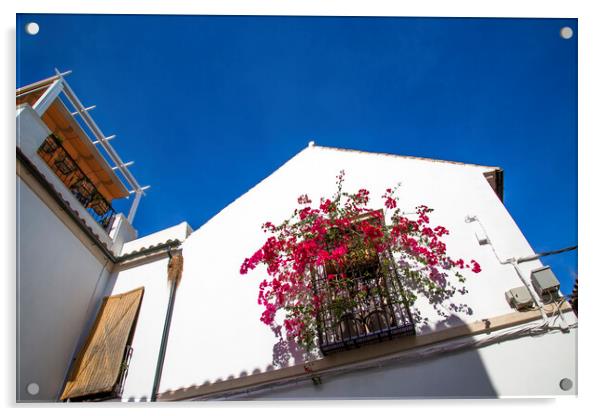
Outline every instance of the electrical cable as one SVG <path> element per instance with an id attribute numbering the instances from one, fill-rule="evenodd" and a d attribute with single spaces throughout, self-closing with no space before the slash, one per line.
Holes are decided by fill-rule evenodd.
<path id="1" fill-rule="evenodd" d="M 547 315 L 543 309 L 543 305 L 539 301 L 537 297 L 533 292 L 532 286 L 528 284 L 527 280 L 518 266 L 519 263 L 536 260 L 542 257 L 550 255 L 558 254 L 577 249 L 577 245 L 555 250 L 539 253 L 529 256 L 522 257 L 517 259 L 513 258 L 510 258 L 506 260 L 501 260 L 495 248 L 490 239 L 484 226 L 480 220 L 476 215 L 474 216 L 467 215 L 465 219 L 466 223 L 474 222 L 478 223 L 485 236 L 486 241 L 491 248 L 498 262 L 503 265 L 507 264 L 511 264 L 514 268 L 526 289 L 527 289 L 534 303 L 539 310 L 544 322 L 548 322 L 548 318 Z M 565 324 L 567 323 L 558 307 L 558 313 Z"/>
<path id="2" fill-rule="evenodd" d="M 501 342 L 528 336 L 540 336 L 546 333 L 554 332 L 564 329 L 550 325 L 546 322 L 536 322 L 538 323 L 524 325 L 520 327 L 497 331 L 496 333 L 480 339 L 471 338 L 452 341 L 443 345 L 429 347 L 414 351 L 406 351 L 384 359 L 380 358 L 359 364 L 353 364 L 313 373 L 313 377 L 335 376 L 342 375 L 352 372 L 380 368 L 389 364 L 393 365 L 415 360 L 428 358 L 432 356 L 450 353 L 473 347 L 478 348 Z M 310 376 L 304 375 L 284 380 L 265 383 L 257 386 L 204 396 L 193 400 L 210 400 L 229 399 L 247 396 L 251 394 L 266 391 L 271 391 L 309 380 Z M 568 325 L 567 329 L 578 328 L 577 323 Z"/>
<path id="3" fill-rule="evenodd" d="M 578 327 L 578 323 L 568 324 L 562 313 L 562 304 L 566 301 L 566 297 L 562 295 L 560 304 L 553 297 L 554 310 L 550 320 L 518 266 L 519 263 L 538 259 L 544 256 L 562 253 L 576 249 L 577 245 L 561 249 L 545 252 L 517 259 L 513 258 L 501 260 L 480 220 L 475 216 L 467 216 L 465 221 L 469 223 L 475 221 L 479 224 L 498 262 L 503 265 L 511 263 L 522 282 L 529 292 L 536 306 L 542 316 L 543 321 L 499 331 L 486 337 L 478 339 L 472 338 L 468 339 L 464 338 L 440 345 L 403 352 L 384 359 L 380 358 L 359 364 L 353 364 L 313 373 L 313 378 L 317 377 L 341 375 L 354 371 L 359 371 L 380 368 L 388 364 L 397 364 L 405 362 L 458 351 L 468 348 L 478 348 L 509 340 L 527 336 L 540 336 L 546 333 L 555 332 L 559 330 L 564 332 Z M 305 375 L 284 380 L 265 383 L 257 386 L 204 396 L 193 400 L 215 400 L 232 398 L 240 396 L 244 396 L 266 390 L 272 391 L 279 388 L 307 381 L 309 376 Z M 563 322 L 559 327 L 554 326 L 559 316 Z"/>
<path id="4" fill-rule="evenodd" d="M 337 375 L 344 374 L 348 372 L 381 367 L 388 363 L 397 363 L 418 358 L 425 358 L 437 354 L 443 354 L 471 347 L 477 348 L 524 336 L 540 336 L 546 333 L 559 330 L 564 331 L 577 327 L 577 323 L 568 325 L 561 311 L 562 303 L 567 299 L 563 296 L 559 305 L 553 298 L 554 308 L 552 319 L 548 319 L 547 315 L 519 267 L 519 263 L 535 260 L 541 257 L 574 250 L 578 246 L 573 246 L 541 253 L 517 259 L 513 258 L 501 260 L 487 233 L 485 228 L 477 216 L 467 216 L 465 220 L 467 223 L 477 221 L 484 234 L 486 239 L 500 265 L 511 264 L 517 273 L 523 284 L 527 289 L 542 317 L 543 322 L 500 331 L 485 338 L 457 341 L 453 341 L 442 346 L 435 346 L 411 352 L 405 352 L 384 360 L 380 359 L 366 363 L 351 365 L 323 371 L 315 374 L 314 376 Z M 266 384 L 250 388 L 203 397 L 198 400 L 226 398 L 242 395 L 247 395 L 251 393 L 268 389 L 272 390 L 276 388 L 307 380 L 307 375 L 290 379 Z M 554 326 L 559 316 L 564 323 L 559 327 Z"/>
<path id="5" fill-rule="evenodd" d="M 535 260 L 545 256 L 563 253 L 577 249 L 579 247 L 576 245 L 572 246 L 561 249 L 544 252 L 540 253 L 536 253 L 535 255 L 523 257 L 518 259 L 517 260 L 518 263 Z"/>

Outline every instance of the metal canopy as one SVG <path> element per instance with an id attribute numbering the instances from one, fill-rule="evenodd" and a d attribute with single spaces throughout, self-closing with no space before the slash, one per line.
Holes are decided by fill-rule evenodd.
<path id="1" fill-rule="evenodd" d="M 17 90 L 17 97 L 25 95 L 45 88 L 42 94 L 32 106 L 32 107 L 41 117 L 54 101 L 62 94 L 69 102 L 75 111 L 71 112 L 72 117 L 79 115 L 95 138 L 90 138 L 86 133 L 85 135 L 93 145 L 100 145 L 109 157 L 114 166 L 112 169 L 120 172 L 122 176 L 127 182 L 126 187 L 130 193 L 135 195 L 128 214 L 128 221 L 132 224 L 141 198 L 151 186 L 141 186 L 128 168 L 133 162 L 124 163 L 109 141 L 115 137 L 115 135 L 107 137 L 98 126 L 88 112 L 96 106 L 85 107 L 81 102 L 64 77 L 73 71 L 61 72 L 55 68 L 55 75 L 46 79 L 24 87 Z"/>

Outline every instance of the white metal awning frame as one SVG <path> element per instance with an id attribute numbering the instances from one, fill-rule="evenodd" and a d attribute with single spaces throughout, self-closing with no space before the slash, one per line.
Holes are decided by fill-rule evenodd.
<path id="1" fill-rule="evenodd" d="M 117 136 L 113 135 L 106 137 L 88 112 L 97 106 L 85 107 L 67 82 L 64 77 L 73 71 L 69 71 L 61 72 L 55 68 L 55 75 L 40 82 L 29 85 L 27 90 L 20 95 L 17 89 L 18 96 L 23 95 L 46 87 L 46 89 L 42 96 L 36 101 L 32 107 L 35 112 L 41 117 L 54 101 L 63 95 L 75 110 L 70 113 L 74 117 L 79 115 L 89 130 L 94 136 L 94 140 L 86 134 L 87 139 L 94 145 L 100 145 L 111 160 L 114 165 L 111 169 L 120 171 L 123 178 L 128 182 L 124 184 L 130 195 L 134 194 L 135 196 L 130 208 L 127 219 L 132 224 L 141 198 L 151 186 L 140 186 L 137 180 L 128 168 L 134 163 L 133 161 L 124 163 L 109 141 Z"/>

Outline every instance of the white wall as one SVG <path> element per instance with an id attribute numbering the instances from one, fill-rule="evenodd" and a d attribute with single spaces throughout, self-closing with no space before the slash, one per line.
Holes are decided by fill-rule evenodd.
<path id="1" fill-rule="evenodd" d="M 258 399 L 262 400 L 297 399 L 424 398 L 466 398 L 577 395 L 576 362 L 576 331 L 566 334 L 559 332 L 539 337 L 527 337 L 491 345 L 482 348 L 461 351 L 418 361 L 387 365 L 381 368 L 358 371 L 341 375 L 325 376 L 321 378 L 322 384 L 316 386 L 309 380 L 301 381 L 294 385 L 233 397 L 237 399 Z M 574 386 L 566 392 L 560 388 L 560 379 L 569 378 Z"/>
<path id="2" fill-rule="evenodd" d="M 17 113 L 17 143 L 20 149 L 34 166 L 38 169 L 45 178 L 78 215 L 86 222 L 86 224 L 92 231 L 109 249 L 113 249 L 113 242 L 107 231 L 99 224 L 98 224 L 57 175 L 37 153 L 38 149 L 51 132 L 37 114 L 28 104 L 18 106 Z"/>
<path id="3" fill-rule="evenodd" d="M 107 288 L 106 296 L 120 294 L 144 286 L 144 293 L 137 321 L 132 345 L 133 351 L 122 395 L 122 401 L 150 401 L 169 297 L 170 289 L 170 284 L 167 279 L 168 254 L 163 254 L 151 256 L 146 259 L 123 265 L 117 265 Z M 123 245 L 122 255 L 138 250 L 163 243 L 169 240 L 177 240 L 184 241 L 191 231 L 190 225 L 184 222 L 177 225 L 126 243 Z M 188 265 L 185 258 L 184 269 Z"/>
<path id="4" fill-rule="evenodd" d="M 36 154 L 37 150 L 48 136 L 51 132 L 41 119 L 37 113 L 33 110 L 29 104 L 22 104 L 17 107 L 16 123 L 17 133 L 17 145 L 24 154 L 29 158 Z"/>
<path id="5" fill-rule="evenodd" d="M 166 255 L 160 258 L 127 270 L 120 271 L 116 277 L 110 295 L 116 295 L 144 286 L 144 293 L 136 326 L 132 346 L 133 350 L 128 372 L 122 395 L 122 401 L 150 401 L 154 377 L 169 297 L 170 287 L 167 278 L 167 266 L 169 259 Z"/>
<path id="6" fill-rule="evenodd" d="M 124 244 L 137 238 L 137 231 L 129 222 L 126 216 L 122 212 L 115 215 L 109 236 L 113 241 L 112 250 L 115 255 L 119 256 L 122 250 Z"/>
<path id="7" fill-rule="evenodd" d="M 446 226 L 452 232 L 445 241 L 453 258 L 477 259 L 483 270 L 478 276 L 466 271 L 468 295 L 456 297 L 455 301 L 466 303 L 472 308 L 472 314 L 457 314 L 455 321 L 471 322 L 513 312 L 504 299 L 504 291 L 522 284 L 511 266 L 499 264 L 489 246 L 479 246 L 474 234 L 477 224 L 464 222 L 467 215 L 477 215 L 487 229 L 490 237 L 501 258 L 526 256 L 534 252 L 482 174 L 488 168 L 315 147 L 309 147 L 297 155 L 274 173 L 224 209 L 189 237 L 182 247 L 186 264 L 174 312 L 160 392 L 194 386 L 273 368 L 274 350 L 277 339 L 268 327 L 259 321 L 261 308 L 256 302 L 259 282 L 265 277 L 261 269 L 244 276 L 238 274 L 242 261 L 260 247 L 266 237 L 259 226 L 267 220 L 278 223 L 287 217 L 297 205 L 296 198 L 306 192 L 315 202 L 322 196 L 331 196 L 335 190 L 335 177 L 342 168 L 347 172 L 345 186 L 351 192 L 363 187 L 369 190 L 374 201 L 380 204 L 383 191 L 400 181 L 401 208 L 408 213 L 421 203 L 433 208 L 432 223 Z M 421 312 L 432 320 L 430 326 L 419 328 L 422 333 L 446 326 L 428 304 L 417 302 Z M 539 260 L 522 265 L 525 271 L 540 266 Z"/>
<path id="8" fill-rule="evenodd" d="M 17 355 L 17 401 L 50 401 L 58 398 L 72 358 L 76 350 L 77 345 L 95 312 L 108 279 L 107 263 L 97 259 L 86 247 L 24 182 L 17 176 L 17 288 L 18 292 Z M 26 388 L 29 383 L 37 383 L 40 388 L 39 394 L 32 396 L 27 393 Z"/>

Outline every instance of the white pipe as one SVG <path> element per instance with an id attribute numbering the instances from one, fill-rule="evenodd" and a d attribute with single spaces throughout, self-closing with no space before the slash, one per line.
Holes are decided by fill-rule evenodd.
<path id="1" fill-rule="evenodd" d="M 504 262 L 506 261 L 502 261 L 499 256 L 496 250 L 489 237 L 485 228 L 478 217 L 476 216 L 467 216 L 465 220 L 465 222 L 469 223 L 472 222 L 477 222 L 483 232 L 484 235 L 496 258 L 500 264 L 508 264 Z"/>
<path id="2" fill-rule="evenodd" d="M 147 190 L 151 188 L 151 187 L 149 184 L 148 186 L 144 186 L 139 189 L 142 191 Z M 136 190 L 133 190 L 129 191 L 130 194 L 132 194 L 136 193 Z"/>
<path id="3" fill-rule="evenodd" d="M 115 135 L 110 135 L 112 136 L 105 137 L 104 140 L 107 141 L 114 139 L 117 136 Z M 91 143 L 95 145 L 96 145 L 101 143 L 100 139 L 95 141 Z"/>
<path id="4" fill-rule="evenodd" d="M 39 89 L 47 86 L 56 80 L 64 76 L 71 74 L 73 72 L 70 70 L 62 73 L 56 74 L 53 76 L 46 79 L 35 82 L 17 89 L 16 92 L 19 96 L 35 91 Z"/>
<path id="5" fill-rule="evenodd" d="M 102 131 L 95 122 L 89 115 L 86 109 L 69 85 L 63 78 L 59 70 L 55 68 L 55 72 L 59 78 L 60 84 L 64 93 L 83 120 L 94 135 L 99 143 L 107 153 L 136 194 L 128 215 L 128 222 L 132 224 L 142 195 L 145 195 L 144 190 L 140 186 L 135 178 L 127 168 L 115 150 L 110 144 Z"/>
<path id="6" fill-rule="evenodd" d="M 542 257 L 555 254 L 558 254 L 570 251 L 577 249 L 577 246 L 571 246 L 562 249 L 554 250 L 541 253 L 537 253 L 533 255 L 528 256 L 517 259 L 518 263 L 536 260 Z"/>
<path id="7" fill-rule="evenodd" d="M 124 163 L 111 145 L 107 141 L 102 131 L 89 115 L 84 107 L 67 82 L 61 77 L 61 79 L 65 94 L 79 113 L 86 124 L 96 137 L 104 149 L 114 161 L 115 165 L 120 166 L 119 170 L 123 175 L 124 177 L 135 190 L 140 190 L 140 186 L 136 180 L 127 168 L 121 167 Z M 61 75 L 57 68 L 55 69 L 57 75 Z"/>
<path id="8" fill-rule="evenodd" d="M 86 111 L 90 111 L 96 108 L 96 105 L 91 105 L 93 106 L 87 107 L 85 109 Z M 78 115 L 80 113 L 77 111 L 73 112 L 72 111 L 71 115 L 74 116 Z"/>
<path id="9" fill-rule="evenodd" d="M 538 300 L 527 280 L 524 276 L 518 265 L 517 259 L 512 258 L 502 261 L 499 257 L 497 252 L 489 237 L 485 228 L 477 216 L 467 216 L 465 220 L 468 223 L 473 222 L 477 222 L 481 228 L 486 238 L 488 243 L 492 250 L 496 258 L 501 265 L 511 264 L 514 268 L 522 282 L 528 291 L 532 299 L 537 306 L 544 322 L 548 323 L 548 319 L 543 309 L 542 304 Z"/>
<path id="10" fill-rule="evenodd" d="M 129 161 L 131 162 L 127 162 L 121 166 L 126 167 L 133 165 L 134 163 L 134 161 Z M 114 166 L 113 168 L 112 166 L 112 170 L 116 170 L 120 168 L 118 166 Z"/>

